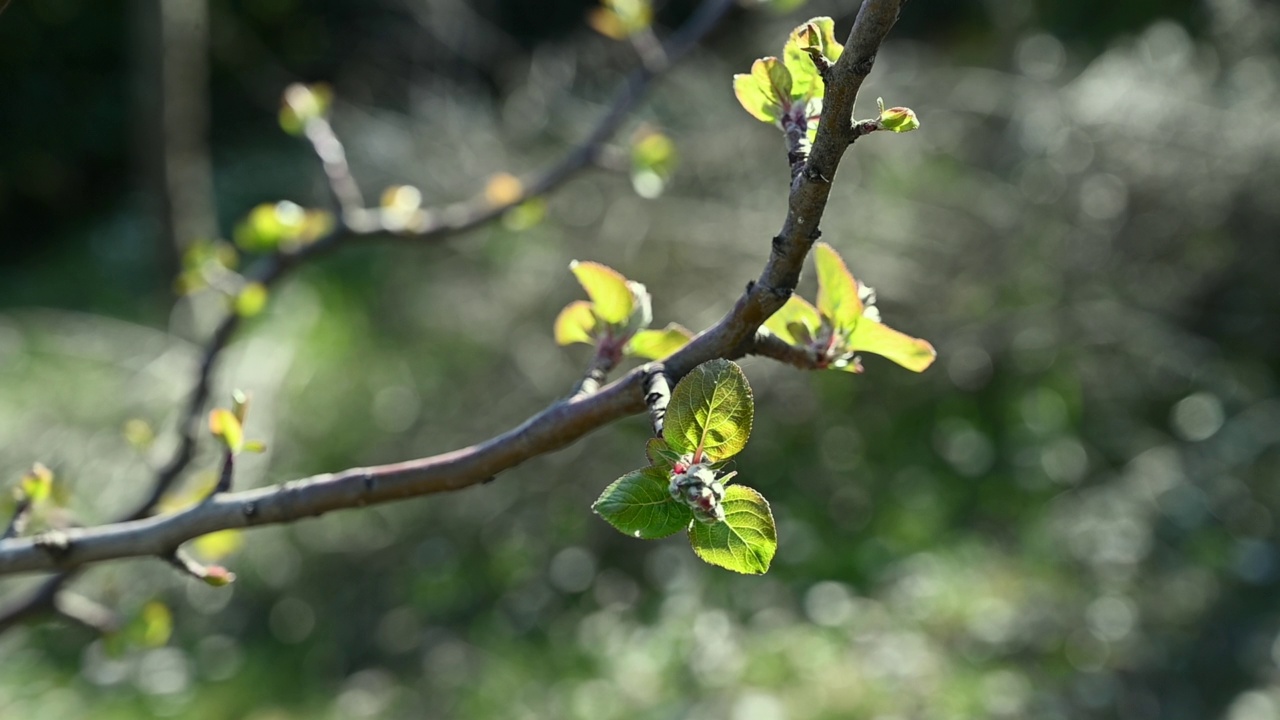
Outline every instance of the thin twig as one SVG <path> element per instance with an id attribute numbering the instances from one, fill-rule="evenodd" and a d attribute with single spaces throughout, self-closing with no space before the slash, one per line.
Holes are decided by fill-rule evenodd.
<path id="1" fill-rule="evenodd" d="M 23 496 L 17 501 L 13 515 L 4 533 L 0 535 L 0 539 L 5 539 L 15 537 L 21 534 L 25 530 L 32 506 L 32 503 L 29 497 Z"/>

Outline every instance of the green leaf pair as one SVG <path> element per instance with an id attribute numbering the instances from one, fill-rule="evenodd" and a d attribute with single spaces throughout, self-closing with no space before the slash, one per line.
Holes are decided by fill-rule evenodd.
<path id="1" fill-rule="evenodd" d="M 692 337 L 692 333 L 678 324 L 671 324 L 660 330 L 647 329 L 652 317 L 650 296 L 642 284 L 630 281 L 615 270 L 600 263 L 575 261 L 570 264 L 570 268 L 588 295 L 589 301 L 573 301 L 562 310 L 555 321 L 554 336 L 558 345 L 581 343 L 596 345 L 598 352 L 655 360 L 665 358 L 685 345 Z"/>
<path id="2" fill-rule="evenodd" d="M 722 486 L 733 477 L 733 472 L 715 479 L 715 472 L 747 445 L 754 413 L 752 393 L 741 368 L 727 360 L 713 360 L 699 366 L 679 381 L 672 392 L 662 438 L 650 439 L 646 449 L 651 466 L 627 473 L 605 489 L 592 509 L 622 533 L 644 539 L 660 539 L 685 529 L 696 556 L 713 565 L 749 575 L 766 573 L 777 548 L 776 530 L 768 503 L 756 490 L 740 485 Z M 687 500 L 693 496 L 708 504 L 701 507 Z"/>
<path id="3" fill-rule="evenodd" d="M 735 95 L 744 109 L 755 118 L 787 130 L 789 125 L 806 129 L 811 139 L 821 112 L 822 100 L 825 94 L 825 85 L 818 67 L 819 62 L 832 63 L 840 57 L 844 48 L 834 37 L 834 21 L 828 17 L 817 17 L 796 28 L 789 37 L 784 47 L 782 59 L 768 57 L 756 59 L 749 74 L 734 75 Z"/>
<path id="4" fill-rule="evenodd" d="M 789 344 L 806 348 L 820 367 L 855 372 L 863 370 L 855 354 L 860 351 L 881 355 L 910 370 L 920 372 L 930 366 L 936 357 L 935 349 L 927 341 L 909 336 L 882 324 L 878 310 L 874 305 L 874 291 L 855 280 L 838 253 L 829 244 L 819 242 L 813 247 L 819 287 L 816 307 L 794 293 L 783 307 L 763 324 L 767 330 Z"/>

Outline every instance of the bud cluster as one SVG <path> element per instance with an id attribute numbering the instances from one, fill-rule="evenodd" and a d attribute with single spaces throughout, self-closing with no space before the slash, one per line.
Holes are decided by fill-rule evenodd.
<path id="1" fill-rule="evenodd" d="M 722 504 L 725 494 L 724 484 L 717 478 L 716 471 L 709 465 L 702 463 L 687 465 L 680 463 L 673 470 L 669 490 L 673 498 L 687 505 L 693 512 L 695 517 L 704 524 L 713 524 L 725 521 L 725 512 Z"/>

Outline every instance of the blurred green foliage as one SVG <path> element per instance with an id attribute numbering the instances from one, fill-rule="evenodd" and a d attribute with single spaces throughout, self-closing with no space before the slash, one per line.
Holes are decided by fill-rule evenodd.
<path id="1" fill-rule="evenodd" d="M 239 575 L 234 586 L 211 588 L 156 562 L 117 563 L 89 571 L 75 589 L 117 610 L 143 641 L 122 649 L 75 626 L 41 623 L 0 636 L 0 716 L 24 718 L 752 718 L 1280 718 L 1277 515 L 1280 511 L 1280 334 L 1275 328 L 1280 260 L 1280 62 L 1276 8 L 1261 1 L 911 3 L 863 94 L 862 116 L 878 94 L 914 108 L 924 125 L 911 135 L 860 139 L 836 180 L 823 236 L 876 289 L 889 323 L 932 341 L 939 361 L 919 377 L 869 356 L 864 374 L 802 373 L 761 360 L 743 361 L 756 396 L 753 437 L 736 468 L 772 500 L 780 548 L 767 577 L 737 577 L 700 564 L 677 538 L 644 544 L 618 535 L 588 509 L 607 482 L 641 463 L 648 422 L 635 417 L 469 491 L 254 531 L 222 562 Z M 797 18 L 744 13 L 659 86 L 637 119 L 674 140 L 681 162 L 656 199 L 638 198 L 627 173 L 590 172 L 549 197 L 540 223 L 500 224 L 430 247 L 365 244 L 330 255 L 278 287 L 229 352 L 219 376 L 219 405 L 239 386 L 255 396 L 245 431 L 271 449 L 238 463 L 239 487 L 459 448 L 514 425 L 572 386 L 589 356 L 556 346 L 549 330 L 557 309 L 579 296 L 563 269 L 571 257 L 592 257 L 646 283 L 664 323 L 699 329 L 716 320 L 759 268 L 785 210 L 786 167 L 776 133 L 742 117 L 730 77 L 781 42 Z M 12 4 L 0 17 L 3 264 L 0 277 L 0 472 L 14 484 L 39 460 L 69 492 L 62 512 L 90 524 L 114 516 L 146 493 L 150 465 L 166 455 L 202 338 L 228 303 L 217 293 L 195 293 L 172 311 L 151 224 L 130 178 L 129 38 L 123 4 L 62 1 Z M 333 119 L 365 191 L 409 183 L 429 208 L 478 193 L 493 174 L 539 168 L 582 134 L 635 54 L 585 28 L 586 4 L 315 3 L 245 2 L 214 4 L 213 146 L 222 232 L 263 202 L 323 206 L 324 184 L 306 145 L 278 131 L 279 91 L 298 78 L 333 82 Z M 206 488 L 219 467 L 216 443 L 207 439 L 187 484 Z M 832 14 L 847 29 L 849 9 L 811 1 L 800 15 Z M 659 8 L 658 27 L 680 19 L 687 3 Z"/>

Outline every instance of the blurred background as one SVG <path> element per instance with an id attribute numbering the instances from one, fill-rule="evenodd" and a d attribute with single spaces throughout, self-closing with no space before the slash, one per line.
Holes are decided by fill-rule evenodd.
<path id="1" fill-rule="evenodd" d="M 858 278 L 877 288 L 886 322 L 936 345 L 940 359 L 921 376 L 869 356 L 865 374 L 805 373 L 753 358 L 743 362 L 758 399 L 753 437 L 737 469 L 772 500 L 781 546 L 767 577 L 742 577 L 699 563 L 680 537 L 645 543 L 621 536 L 588 510 L 604 485 L 640 464 L 647 423 L 637 416 L 467 491 L 206 540 L 195 549 L 239 574 L 233 587 L 207 588 L 152 560 L 95 567 L 72 587 L 118 612 L 126 630 L 109 639 L 68 623 L 40 622 L 0 635 L 0 716 L 7 718 L 704 718 L 736 720 L 831 718 L 1280 718 L 1280 327 L 1280 7 L 1263 0 L 915 0 L 881 52 L 858 113 L 870 117 L 875 96 L 918 111 L 921 131 L 861 139 L 842 165 L 822 229 Z M 634 48 L 592 32 L 580 0 L 174 1 L 13 0 L 0 21 L 0 478 L 10 486 L 38 460 L 53 470 L 63 511 L 84 524 L 110 519 L 145 496 L 153 465 L 165 459 L 203 340 L 228 304 L 216 290 L 176 300 L 173 280 L 191 243 L 226 238 L 256 204 L 284 200 L 321 208 L 327 189 L 309 146 L 278 127 L 279 93 L 294 80 L 331 83 L 334 125 L 372 202 L 389 184 L 417 185 L 429 207 L 478 195 L 495 173 L 527 174 L 550 163 L 590 129 L 637 58 Z M 557 309 L 581 295 L 566 267 L 571 258 L 599 260 L 650 286 L 657 322 L 706 328 L 757 274 L 785 213 L 787 173 L 780 135 L 738 108 L 729 81 L 811 15 L 831 14 L 846 34 L 857 3 L 814 0 L 794 10 L 740 7 L 652 92 L 616 141 L 623 158 L 635 132 L 659 130 L 674 140 L 680 164 L 666 183 L 633 182 L 626 170 L 590 169 L 553 193 L 542 208 L 440 243 L 359 242 L 334 252 L 282 282 L 224 356 L 215 399 L 243 387 L 255 397 L 247 429 L 270 449 L 241 463 L 239 487 L 450 450 L 507 429 L 569 390 L 589 358 L 585 347 L 556 348 L 550 330 Z M 207 439 L 184 490 L 206 488 L 218 462 Z M 690 14 L 692 1 L 660 5 L 654 29 L 661 38 Z M 35 577 L 2 582 L 2 595 L 15 598 Z"/>

